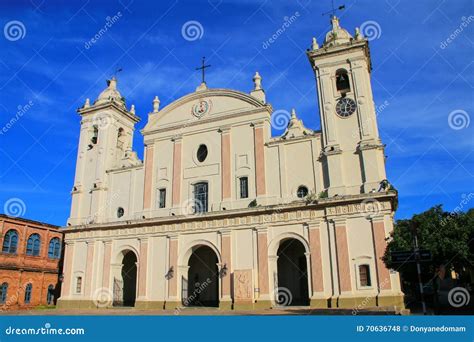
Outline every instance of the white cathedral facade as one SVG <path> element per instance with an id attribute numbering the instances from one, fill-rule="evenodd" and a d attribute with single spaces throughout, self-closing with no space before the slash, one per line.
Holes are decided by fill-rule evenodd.
<path id="1" fill-rule="evenodd" d="M 315 39 L 307 53 L 317 84 L 321 132 L 306 128 L 293 110 L 286 131 L 282 136 L 271 137 L 272 107 L 267 101 L 259 73 L 254 75 L 254 89 L 248 94 L 240 91 L 208 87 L 204 82 L 192 93 L 180 98 L 163 108 L 156 96 L 146 125 L 142 131 L 145 146 L 144 161 L 139 160 L 132 148 L 134 126 L 139 120 L 133 105 L 128 110 L 113 78 L 93 104 L 88 100 L 78 111 L 81 117 L 81 127 L 71 212 L 65 234 L 64 280 L 58 306 L 68 308 L 83 308 L 117 306 L 172 309 L 185 306 L 213 306 L 225 309 L 268 308 L 278 306 L 305 306 L 315 308 L 366 308 L 378 306 L 403 309 L 403 300 L 398 273 L 387 269 L 381 259 L 385 251 L 387 238 L 392 230 L 397 195 L 386 182 L 384 147 L 380 140 L 370 81 L 371 63 L 367 40 L 356 30 L 354 37 L 341 27 L 337 18 L 332 17 L 332 28 L 320 47 Z"/>

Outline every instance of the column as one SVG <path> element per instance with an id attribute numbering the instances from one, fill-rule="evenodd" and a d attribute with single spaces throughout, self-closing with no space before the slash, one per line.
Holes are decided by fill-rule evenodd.
<path id="1" fill-rule="evenodd" d="M 111 263 L 112 245 L 112 241 L 104 241 L 104 253 L 103 272 L 102 283 L 102 287 L 106 289 L 110 289 L 110 279 Z"/>
<path id="2" fill-rule="evenodd" d="M 144 189 L 143 210 L 149 210 L 151 207 L 152 196 L 153 190 L 153 175 L 154 149 L 154 145 L 149 145 L 145 147 L 145 159 L 144 182 Z"/>
<path id="3" fill-rule="evenodd" d="M 258 123 L 254 124 L 254 137 L 255 159 L 256 187 L 256 191 L 257 197 L 266 195 L 266 188 L 265 167 L 264 134 L 264 130 L 263 121 Z"/>
<path id="4" fill-rule="evenodd" d="M 141 299 L 147 295 L 146 291 L 147 289 L 147 270 L 148 248 L 148 238 L 139 238 L 140 250 L 139 270 L 138 293 L 138 297 Z"/>
<path id="5" fill-rule="evenodd" d="M 372 227 L 373 238 L 374 248 L 375 263 L 377 276 L 377 282 L 379 290 L 391 290 L 391 279 L 389 270 L 386 267 L 382 259 L 387 245 L 385 238 L 386 238 L 384 220 L 383 216 L 378 216 L 371 219 L 370 220 Z"/>
<path id="6" fill-rule="evenodd" d="M 267 233 L 267 229 L 258 229 L 258 237 L 257 241 L 258 245 L 257 247 L 258 257 L 258 267 L 259 289 L 259 295 L 258 300 L 270 300 L 269 291 L 268 266 L 268 256 Z"/>
<path id="7" fill-rule="evenodd" d="M 336 245 L 337 265 L 338 271 L 339 287 L 341 294 L 344 292 L 349 292 L 352 290 L 351 281 L 349 259 L 349 255 L 347 239 L 346 225 L 345 220 L 335 220 L 334 225 Z"/>
<path id="8" fill-rule="evenodd" d="M 221 268 L 225 266 L 227 270 L 227 274 L 223 275 L 221 279 L 222 285 L 222 299 L 231 301 L 231 272 L 232 268 L 231 261 L 231 231 L 222 231 L 221 234 L 221 258 L 222 256 L 221 264 L 222 262 Z"/>
<path id="9" fill-rule="evenodd" d="M 172 192 L 172 206 L 181 206 L 181 179 L 182 157 L 182 137 L 177 137 L 173 139 L 174 143 L 173 150 L 173 169 Z"/>
<path id="10" fill-rule="evenodd" d="M 222 171 L 221 175 L 222 197 L 222 201 L 229 200 L 231 199 L 231 149 L 230 128 L 225 128 L 220 129 L 221 135 L 221 159 Z"/>
<path id="11" fill-rule="evenodd" d="M 73 263 L 74 247 L 74 242 L 65 241 L 65 256 L 63 273 L 64 275 L 64 280 L 62 286 L 62 293 L 61 297 L 66 298 L 70 295 L 71 286 L 73 270 L 72 267 Z"/>
<path id="12" fill-rule="evenodd" d="M 177 237 L 169 237 L 169 268 L 168 273 L 172 268 L 173 272 L 173 276 L 169 278 L 168 285 L 168 298 L 172 300 L 177 300 L 177 284 L 179 274 L 178 269 L 178 242 Z"/>
<path id="13" fill-rule="evenodd" d="M 92 279 L 93 275 L 92 273 L 93 269 L 94 251 L 94 241 L 88 241 L 86 242 L 87 246 L 86 267 L 85 272 L 85 282 L 84 293 L 86 298 L 90 298 L 91 294 L 92 284 Z"/>
<path id="14" fill-rule="evenodd" d="M 314 296 L 319 292 L 324 292 L 323 279 L 322 259 L 321 254 L 321 246 L 320 231 L 319 224 L 314 224 L 309 226 L 309 239 L 311 259 L 311 277 L 313 292 L 311 295 Z"/>

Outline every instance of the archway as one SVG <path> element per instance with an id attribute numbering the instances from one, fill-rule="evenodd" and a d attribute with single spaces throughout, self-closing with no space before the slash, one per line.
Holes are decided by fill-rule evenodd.
<path id="1" fill-rule="evenodd" d="M 183 303 L 187 306 L 219 307 L 219 282 L 218 257 L 216 254 L 210 247 L 202 245 L 193 250 L 188 262 L 187 287 L 187 295 Z"/>
<path id="2" fill-rule="evenodd" d="M 137 276 L 137 257 L 134 252 L 129 250 L 124 252 L 121 264 L 120 277 L 118 278 L 114 278 L 114 306 L 134 306 L 136 298 Z"/>
<path id="3" fill-rule="evenodd" d="M 291 306 L 304 306 L 309 305 L 308 282 L 308 274 L 307 259 L 305 253 L 306 251 L 304 245 L 297 239 L 290 238 L 281 241 L 277 253 L 278 258 L 277 263 L 278 287 L 278 291 L 275 295 L 275 300 L 278 305 Z"/>

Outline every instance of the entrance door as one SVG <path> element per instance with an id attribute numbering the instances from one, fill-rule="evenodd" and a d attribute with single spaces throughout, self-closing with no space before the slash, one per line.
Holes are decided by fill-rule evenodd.
<path id="1" fill-rule="evenodd" d="M 121 274 L 123 283 L 123 306 L 134 306 L 136 298 L 137 270 L 137 259 L 136 255 L 132 251 L 128 251 L 123 257 Z"/>
<path id="2" fill-rule="evenodd" d="M 194 250 L 189 260 L 188 265 L 189 266 L 187 284 L 188 289 L 187 294 L 187 299 L 185 302 L 187 306 L 195 306 L 218 307 L 219 303 L 219 281 L 218 268 L 217 266 L 218 260 L 217 256 L 213 250 L 206 246 L 201 246 Z"/>
<path id="3" fill-rule="evenodd" d="M 277 304 L 287 306 L 305 306 L 309 305 L 308 285 L 307 262 L 305 254 L 305 249 L 302 243 L 295 239 L 287 239 L 280 243 L 280 246 L 277 253 L 278 257 L 277 265 L 278 281 L 278 294 L 276 294 L 276 300 Z"/>

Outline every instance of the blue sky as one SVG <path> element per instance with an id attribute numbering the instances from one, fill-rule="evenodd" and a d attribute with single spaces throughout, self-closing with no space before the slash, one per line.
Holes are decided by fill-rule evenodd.
<path id="1" fill-rule="evenodd" d="M 206 75 L 209 87 L 230 88 L 247 91 L 252 89 L 252 76 L 258 69 L 269 101 L 275 110 L 295 108 L 307 127 L 319 130 L 319 121 L 314 76 L 305 55 L 314 35 L 321 42 L 329 27 L 329 18 L 320 14 L 330 9 L 330 0 L 270 1 L 79 1 L 3 0 L 1 4 L 0 25 L 4 29 L 0 39 L 0 210 L 20 198 L 22 216 L 64 226 L 69 214 L 71 189 L 73 184 L 80 120 L 75 110 L 89 97 L 92 102 L 105 87 L 105 82 L 120 66 L 119 87 L 129 106 L 133 102 L 142 121 L 137 125 L 134 149 L 143 157 L 143 144 L 139 130 L 145 125 L 153 96 L 158 95 L 163 106 L 194 90 L 200 81 L 200 74 L 194 70 L 204 55 L 212 66 Z M 342 26 L 352 32 L 356 26 L 366 27 L 371 38 L 370 45 L 373 66 L 372 83 L 376 105 L 384 108 L 379 111 L 379 130 L 386 147 L 388 179 L 399 189 L 400 203 L 396 218 L 405 218 L 439 203 L 453 211 L 474 189 L 474 123 L 469 122 L 473 114 L 473 70 L 474 14 L 472 1 L 348 1 L 344 11 L 340 13 Z M 183 24 L 195 20 L 203 27 L 197 40 L 185 39 L 182 33 Z M 263 44 L 293 15 L 297 18 L 272 44 Z M 89 41 L 115 16 L 116 20 L 94 44 Z M 463 208 L 473 207 L 473 203 L 466 203 Z"/>

